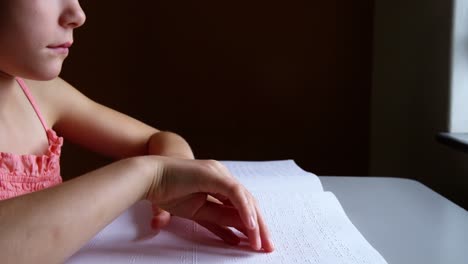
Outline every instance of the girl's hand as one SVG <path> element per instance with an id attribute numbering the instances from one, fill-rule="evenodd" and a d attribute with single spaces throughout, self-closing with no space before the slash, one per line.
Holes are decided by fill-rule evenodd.
<path id="1" fill-rule="evenodd" d="M 240 243 L 240 238 L 230 229 L 225 226 L 221 226 L 221 225 L 203 221 L 195 221 L 200 225 L 204 227 L 220 238 L 227 243 L 231 245 L 236 245 Z M 151 221 L 151 227 L 156 230 L 158 230 L 168 225 L 170 221 L 171 215 L 170 213 L 162 209 L 156 204 L 152 204 L 153 217 Z M 219 200 L 209 195 L 207 197 L 207 201 L 223 205 Z M 227 203 L 224 205 L 232 206 L 229 201 L 224 201 Z M 244 229 L 238 229 L 242 232 L 247 236 Z"/>
<path id="2" fill-rule="evenodd" d="M 151 227 L 154 229 L 158 230 L 168 225 L 170 221 L 171 216 L 168 212 L 163 210 L 156 204 L 152 203 L 152 207 L 153 217 L 151 221 Z"/>
<path id="3" fill-rule="evenodd" d="M 187 159 L 194 159 L 194 155 L 188 143 L 180 136 L 174 133 L 166 131 L 159 131 L 153 134 L 148 140 L 147 145 L 147 154 L 152 155 L 164 156 L 176 158 Z M 169 224 L 171 216 L 168 212 L 163 210 L 157 205 L 153 203 L 152 205 L 153 217 L 151 221 L 151 227 L 154 229 L 160 229 L 164 227 Z M 227 240 L 223 237 L 220 237 L 224 240 Z"/>
<path id="4" fill-rule="evenodd" d="M 263 249 L 268 252 L 273 251 L 273 245 L 268 230 L 255 200 L 251 194 L 237 181 L 220 162 L 209 160 L 195 160 L 179 159 L 155 156 L 147 156 L 157 161 L 153 169 L 153 180 L 145 197 L 154 204 L 173 215 L 193 220 L 200 224 L 231 244 L 239 244 L 239 238 L 227 227 L 233 227 L 241 231 L 248 237 L 251 247 L 256 250 Z"/>

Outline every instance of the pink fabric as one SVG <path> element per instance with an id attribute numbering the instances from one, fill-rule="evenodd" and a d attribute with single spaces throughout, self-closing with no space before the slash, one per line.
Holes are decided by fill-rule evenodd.
<path id="1" fill-rule="evenodd" d="M 63 144 L 63 138 L 58 136 L 52 129 L 47 128 L 46 124 L 37 106 L 26 85 L 21 79 L 17 78 L 18 82 L 31 103 L 45 130 L 48 138 L 49 146 L 45 154 L 41 155 L 22 155 L 0 152 L 0 200 L 11 198 L 20 195 L 36 191 L 59 184 L 63 181 L 60 175 L 60 160 L 61 148 Z"/>

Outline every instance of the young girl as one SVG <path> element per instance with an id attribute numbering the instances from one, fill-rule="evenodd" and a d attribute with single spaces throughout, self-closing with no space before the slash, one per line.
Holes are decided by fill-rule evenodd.
<path id="1" fill-rule="evenodd" d="M 152 202 L 157 210 L 152 223 L 157 227 L 163 227 L 167 222 L 171 214 L 196 221 L 226 241 L 233 244 L 239 243 L 239 238 L 227 227 L 234 227 L 246 234 L 253 249 L 271 252 L 274 248 L 254 197 L 218 162 L 209 160 L 194 160 L 191 149 L 184 139 L 173 133 L 160 131 L 129 117 L 93 102 L 57 76 L 73 42 L 73 30 L 84 23 L 85 16 L 77 0 L 1 0 L 0 6 L 0 254 L 2 263 L 52 263 L 63 262 L 116 217 L 138 200 L 146 199 Z M 117 158 L 116 162 L 61 184 L 59 160 L 63 140 L 61 135 L 94 151 Z"/>

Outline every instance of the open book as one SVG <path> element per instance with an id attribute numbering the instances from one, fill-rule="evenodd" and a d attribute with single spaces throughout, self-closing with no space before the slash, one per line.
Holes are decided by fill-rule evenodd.
<path id="1" fill-rule="evenodd" d="M 151 206 L 148 202 L 139 202 L 129 209 L 99 233 L 85 246 L 69 259 L 67 263 L 219 263 L 332 263 L 375 264 L 386 263 L 382 256 L 368 243 L 348 218 L 336 197 L 331 192 L 324 192 L 318 176 L 300 169 L 292 160 L 284 161 L 250 162 L 223 161 L 228 168 L 253 194 L 257 198 L 275 244 L 275 250 L 272 254 L 251 251 L 246 238 L 237 246 L 230 246 L 197 224 L 187 220 L 173 217 L 169 226 L 157 233 L 150 228 Z"/>

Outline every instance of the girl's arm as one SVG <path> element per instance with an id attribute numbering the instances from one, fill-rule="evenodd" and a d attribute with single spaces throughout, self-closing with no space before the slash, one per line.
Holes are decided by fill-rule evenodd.
<path id="1" fill-rule="evenodd" d="M 0 202 L 0 254 L 2 263 L 62 263 L 81 247 L 99 231 L 135 202 L 141 199 L 146 199 L 159 204 L 166 210 L 176 215 L 197 221 L 214 222 L 246 230 L 251 246 L 257 250 L 262 247 L 267 251 L 272 251 L 273 247 L 266 227 L 255 201 L 248 191 L 235 180 L 222 165 L 213 161 L 201 161 L 182 159 L 172 159 L 155 156 L 143 156 L 119 161 L 54 187 L 6 200 Z M 228 199 L 234 207 L 217 205 L 206 201 L 206 196 L 211 192 Z"/>
<path id="2" fill-rule="evenodd" d="M 73 254 L 98 232 L 131 205 L 142 198 L 150 185 L 151 179 L 144 166 L 140 166 L 137 159 L 125 159 L 54 187 L 6 200 L 0 202 L 0 254 L 2 263 L 60 263 Z"/>
<path id="3" fill-rule="evenodd" d="M 194 155 L 188 143 L 180 136 L 174 133 L 160 131 L 137 120 L 92 101 L 59 77 L 51 81 L 41 82 L 29 80 L 31 91 L 42 105 L 38 105 L 47 111 L 45 115 L 49 124 L 53 125 L 55 130 L 66 139 L 83 146 L 93 151 L 115 158 L 122 158 L 143 155 L 158 155 L 189 159 L 193 159 Z M 237 244 L 241 241 L 230 229 L 219 225 L 208 225 L 202 221 L 198 223 L 203 226 L 230 244 Z M 152 223 L 153 228 L 161 228 L 168 224 L 170 218 L 170 214 L 160 209 L 158 205 L 153 205 L 154 216 Z"/>
<path id="4" fill-rule="evenodd" d="M 147 154 L 154 155 L 159 155 L 180 158 L 190 159 L 194 159 L 194 155 L 188 143 L 180 136 L 171 132 L 167 132 L 161 131 L 153 134 L 149 139 L 147 145 Z"/>
<path id="5" fill-rule="evenodd" d="M 49 81 L 38 81 L 26 80 L 41 109 L 43 110 L 47 123 L 51 126 L 62 136 L 68 140 L 95 152 L 117 159 L 142 155 L 164 155 L 185 158 L 193 158 L 193 153 L 188 143 L 180 136 L 174 133 L 161 131 L 129 116 L 92 101 L 69 84 L 60 78 Z"/>

